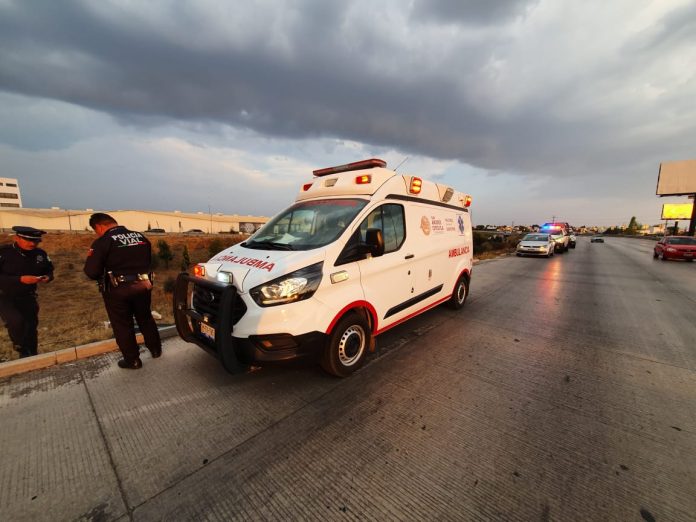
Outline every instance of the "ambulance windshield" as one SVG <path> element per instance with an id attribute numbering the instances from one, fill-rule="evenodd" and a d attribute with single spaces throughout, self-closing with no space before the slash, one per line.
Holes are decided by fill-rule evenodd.
<path id="1" fill-rule="evenodd" d="M 274 218 L 260 229 L 247 241 L 241 245 L 251 249 L 271 250 L 309 250 L 324 246 L 336 240 L 364 207 L 368 201 L 361 199 L 331 199 L 325 200 L 305 201 L 292 206 Z"/>

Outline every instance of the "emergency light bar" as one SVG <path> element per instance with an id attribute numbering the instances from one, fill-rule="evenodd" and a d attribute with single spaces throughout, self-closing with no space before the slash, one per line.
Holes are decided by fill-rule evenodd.
<path id="1" fill-rule="evenodd" d="M 347 164 L 322 169 L 314 170 L 313 173 L 316 176 L 324 176 L 337 173 L 357 170 L 361 170 L 379 167 L 382 168 L 386 168 L 386 161 L 376 158 L 369 159 Z"/>
<path id="2" fill-rule="evenodd" d="M 472 202 L 472 196 L 470 195 L 466 195 L 464 199 L 464 206 L 469 208 Z"/>

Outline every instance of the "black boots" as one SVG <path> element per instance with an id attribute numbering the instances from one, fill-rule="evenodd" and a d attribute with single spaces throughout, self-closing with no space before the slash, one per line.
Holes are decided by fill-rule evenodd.
<path id="1" fill-rule="evenodd" d="M 119 360 L 117 364 L 120 368 L 127 369 L 138 369 L 142 368 L 142 361 L 138 358 L 131 361 L 127 361 L 124 359 Z"/>

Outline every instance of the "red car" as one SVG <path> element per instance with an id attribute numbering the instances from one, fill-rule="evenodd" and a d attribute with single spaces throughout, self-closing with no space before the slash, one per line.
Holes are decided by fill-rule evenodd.
<path id="1" fill-rule="evenodd" d="M 691 262 L 696 258 L 696 238 L 685 236 L 666 236 L 656 243 L 654 250 L 654 258 L 659 258 L 664 261 L 671 259 L 682 259 Z"/>

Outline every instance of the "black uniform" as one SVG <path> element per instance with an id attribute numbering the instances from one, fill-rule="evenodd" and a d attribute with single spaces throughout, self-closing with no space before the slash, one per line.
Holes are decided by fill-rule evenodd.
<path id="1" fill-rule="evenodd" d="M 161 341 L 156 324 L 151 314 L 151 298 L 152 284 L 149 278 L 151 267 L 151 244 L 143 234 L 131 231 L 122 226 L 116 226 L 94 241 L 88 255 L 83 271 L 92 279 L 103 282 L 103 298 L 116 340 L 126 362 L 132 362 L 139 358 L 139 350 L 136 340 L 133 319 L 134 316 L 144 337 L 145 345 L 155 357 L 161 353 Z"/>
<path id="2" fill-rule="evenodd" d="M 5 324 L 15 349 L 20 353 L 20 357 L 25 357 L 37 354 L 38 342 L 37 331 L 39 306 L 37 301 L 36 284 L 26 284 L 19 282 L 22 275 L 47 276 L 53 280 L 53 266 L 48 256 L 44 250 L 37 248 L 30 250 L 23 250 L 15 243 L 0 247 L 0 316 Z"/>

